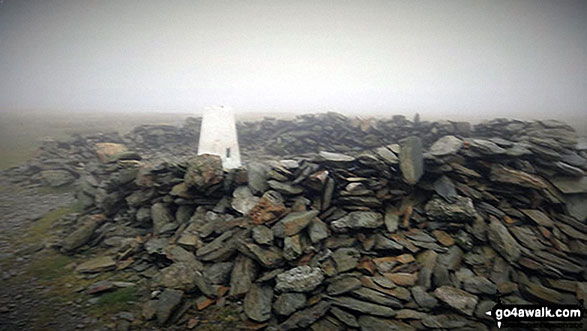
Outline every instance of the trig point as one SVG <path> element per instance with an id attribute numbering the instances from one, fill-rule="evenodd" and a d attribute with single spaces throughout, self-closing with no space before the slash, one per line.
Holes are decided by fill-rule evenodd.
<path id="1" fill-rule="evenodd" d="M 223 164 L 223 168 L 228 169 L 236 168 L 241 166 L 240 152 L 239 147 L 233 110 L 229 107 L 221 106 L 205 107 L 201 126 L 198 150 L 198 155 L 203 154 L 212 154 L 220 156 Z"/>

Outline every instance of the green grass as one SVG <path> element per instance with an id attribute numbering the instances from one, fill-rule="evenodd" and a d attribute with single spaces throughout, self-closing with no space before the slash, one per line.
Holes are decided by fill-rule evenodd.
<path id="1" fill-rule="evenodd" d="M 90 312 L 96 315 L 103 315 L 131 309 L 134 306 L 130 303 L 137 301 L 139 296 L 135 287 L 131 286 L 132 287 L 121 288 L 109 293 L 102 294 L 99 298 L 98 302 L 94 306 L 90 308 Z"/>
<path id="2" fill-rule="evenodd" d="M 31 263 L 27 270 L 27 274 L 43 281 L 51 281 L 62 277 L 72 272 L 71 269 L 66 268 L 67 265 L 74 261 L 72 257 L 67 256 L 56 253 L 56 254 L 42 256 L 42 257 L 36 260 Z"/>
<path id="3" fill-rule="evenodd" d="M 51 231 L 54 227 L 56 222 L 62 217 L 68 214 L 73 213 L 80 212 L 81 210 L 80 206 L 74 205 L 70 205 L 52 210 L 47 213 L 40 219 L 34 222 L 29 228 L 24 231 L 22 235 L 13 237 L 12 241 L 16 244 L 22 245 L 45 242 L 52 238 Z"/>

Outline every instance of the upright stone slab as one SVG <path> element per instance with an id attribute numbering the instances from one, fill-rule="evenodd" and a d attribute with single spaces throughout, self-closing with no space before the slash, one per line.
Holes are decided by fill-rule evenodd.
<path id="1" fill-rule="evenodd" d="M 423 174 L 424 173 L 424 169 L 421 139 L 415 136 L 409 136 L 401 144 L 399 157 L 400 163 L 400 167 L 404 179 L 408 184 L 412 185 L 416 184 Z"/>

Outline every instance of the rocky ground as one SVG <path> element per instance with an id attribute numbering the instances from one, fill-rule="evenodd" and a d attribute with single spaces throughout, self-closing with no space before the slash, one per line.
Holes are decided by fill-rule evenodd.
<path id="1" fill-rule="evenodd" d="M 97 326 L 97 320 L 88 316 L 69 304 L 49 294 L 49 287 L 39 281 L 28 273 L 28 267 L 38 259 L 42 259 L 45 247 L 43 242 L 35 242 L 24 245 L 20 245 L 17 241 L 40 219 L 50 211 L 65 206 L 71 205 L 75 199 L 71 192 L 52 193 L 42 192 L 34 188 L 26 188 L 15 186 L 4 181 L 0 186 L 0 284 L 0 330 L 26 330 L 57 329 L 61 330 L 92 329 L 91 326 Z"/>
<path id="2" fill-rule="evenodd" d="M 495 329 L 495 321 L 484 314 L 498 302 L 513 303 L 582 304 L 587 294 L 587 176 L 587 146 L 568 125 L 555 121 L 494 120 L 474 126 L 464 122 L 422 122 L 399 117 L 377 120 L 358 120 L 331 113 L 286 120 L 267 119 L 238 125 L 246 166 L 225 172 L 217 156 L 192 156 L 199 119 L 189 119 L 185 126 L 140 126 L 124 137 L 114 134 L 73 137 L 70 141 L 46 143 L 36 158 L 3 174 L 15 184 L 58 188 L 75 184 L 75 206 L 69 193 L 39 195 L 38 189 L 24 189 L 22 194 L 6 190 L 7 223 L 3 227 L 3 274 L 7 277 L 2 299 L 13 300 L 0 313 L 12 327 L 24 322 L 29 310 L 41 309 L 46 297 L 60 298 L 54 305 L 59 319 L 42 320 L 40 328 L 173 329 L 223 330 L 228 329 L 306 330 L 383 329 L 407 330 L 432 329 Z M 27 220 L 42 215 L 62 195 L 62 207 L 36 221 Z M 16 293 L 37 293 L 34 299 Z M 75 315 L 58 315 L 69 308 Z M 31 278 L 33 285 L 22 285 Z"/>

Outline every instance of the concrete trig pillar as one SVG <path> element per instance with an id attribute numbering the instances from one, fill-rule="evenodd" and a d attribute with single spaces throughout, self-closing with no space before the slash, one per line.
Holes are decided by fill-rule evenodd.
<path id="1" fill-rule="evenodd" d="M 203 154 L 214 154 L 220 156 L 223 164 L 223 168 L 228 169 L 236 168 L 241 166 L 240 153 L 233 109 L 229 107 L 219 106 L 205 108 L 201 125 L 198 151 L 198 155 Z"/>

